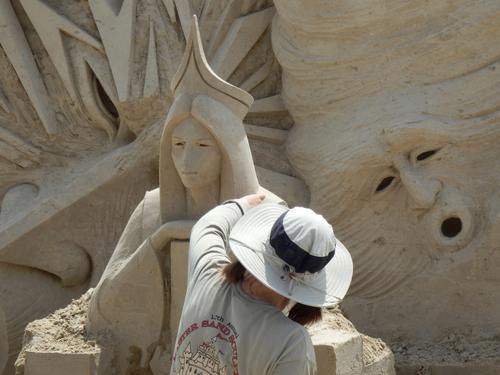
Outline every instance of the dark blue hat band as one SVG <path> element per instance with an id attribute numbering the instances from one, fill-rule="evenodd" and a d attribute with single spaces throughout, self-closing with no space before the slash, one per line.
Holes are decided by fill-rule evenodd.
<path id="1" fill-rule="evenodd" d="M 313 256 L 293 242 L 286 233 L 283 223 L 284 218 L 287 212 L 285 212 L 277 219 L 272 228 L 270 236 L 270 243 L 278 256 L 289 265 L 294 267 L 296 273 L 302 273 L 306 272 L 315 273 L 323 269 L 333 257 L 335 253 L 335 249 L 329 252 L 328 256 L 322 257 Z"/>

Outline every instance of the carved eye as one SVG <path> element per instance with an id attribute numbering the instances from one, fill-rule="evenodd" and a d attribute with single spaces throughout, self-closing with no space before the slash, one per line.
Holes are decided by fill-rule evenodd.
<path id="1" fill-rule="evenodd" d="M 185 142 L 183 141 L 177 141 L 173 144 L 176 146 L 184 146 L 185 144 Z"/>
<path id="2" fill-rule="evenodd" d="M 198 145 L 201 147 L 210 147 L 210 144 L 204 143 L 199 143 Z"/>
<path id="3" fill-rule="evenodd" d="M 386 190 L 391 186 L 393 185 L 396 179 L 394 176 L 387 176 L 380 181 L 375 190 L 375 193 L 379 193 Z"/>
<path id="4" fill-rule="evenodd" d="M 426 151 L 419 153 L 416 157 L 416 161 L 422 161 L 430 158 L 436 154 L 440 149 L 433 149 L 431 150 Z"/>

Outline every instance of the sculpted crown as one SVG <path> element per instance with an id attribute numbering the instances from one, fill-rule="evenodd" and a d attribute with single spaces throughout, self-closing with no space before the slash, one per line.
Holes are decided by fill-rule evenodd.
<path id="1" fill-rule="evenodd" d="M 210 67 L 206 59 L 202 43 L 198 25 L 197 17 L 193 15 L 189 36 L 186 45 L 186 49 L 179 68 L 173 78 L 171 88 L 175 97 L 182 95 L 192 96 L 205 95 L 210 97 L 222 103 L 242 120 L 246 115 L 253 101 L 253 97 L 245 91 L 237 87 L 230 84 L 219 77 Z"/>

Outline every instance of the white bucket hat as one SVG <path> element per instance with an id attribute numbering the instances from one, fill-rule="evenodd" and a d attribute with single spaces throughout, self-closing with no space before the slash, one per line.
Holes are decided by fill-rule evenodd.
<path id="1" fill-rule="evenodd" d="M 323 307 L 336 305 L 345 297 L 352 278 L 353 266 L 350 254 L 341 242 L 335 238 L 332 227 L 322 216 L 307 208 L 297 207 L 290 209 L 280 205 L 268 203 L 260 205 L 248 211 L 235 225 L 230 233 L 229 244 L 234 255 L 250 273 L 266 286 L 283 296 L 305 305 Z"/>

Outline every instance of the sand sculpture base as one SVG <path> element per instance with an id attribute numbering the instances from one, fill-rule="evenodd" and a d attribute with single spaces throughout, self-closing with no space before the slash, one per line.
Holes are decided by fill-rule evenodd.
<path id="1" fill-rule="evenodd" d="M 392 350 L 382 340 L 364 335 L 358 332 L 352 323 L 337 308 L 327 312 L 322 322 L 309 328 L 317 357 L 318 375 L 409 375 L 495 375 L 500 373 L 500 343 L 494 341 L 482 342 L 471 342 L 460 336 L 451 336 L 439 343 L 421 343 L 415 346 L 399 342 L 390 343 Z M 111 337 L 87 338 L 85 330 L 85 322 L 88 305 L 93 290 L 92 289 L 63 309 L 57 311 L 44 319 L 37 320 L 29 324 L 25 332 L 23 348 L 16 363 L 16 375 L 108 375 L 115 374 L 113 366 L 113 345 Z M 140 367 L 138 359 L 131 353 L 131 366 L 127 374 L 145 374 L 160 375 L 164 372 L 156 372 Z M 168 364 L 156 364 L 157 369 L 168 369 Z"/>
<path id="2" fill-rule="evenodd" d="M 113 366 L 113 346 L 111 337 L 87 338 L 85 330 L 85 322 L 88 305 L 93 289 L 90 289 L 86 294 L 63 309 L 59 310 L 45 318 L 30 323 L 26 329 L 23 347 L 16 363 L 16 375 L 108 375 L 115 374 Z M 322 322 L 309 328 L 317 357 L 318 375 L 395 375 L 394 362 L 394 355 L 383 341 L 360 334 L 351 322 L 344 317 L 338 308 L 327 312 Z M 168 374 L 168 364 L 154 364 L 155 370 L 141 368 L 131 352 L 130 365 L 126 375 L 159 375 Z"/>

